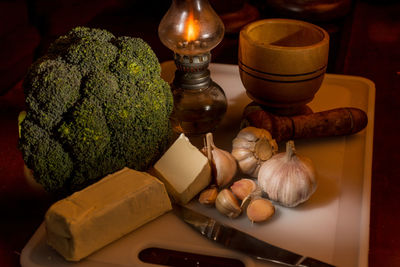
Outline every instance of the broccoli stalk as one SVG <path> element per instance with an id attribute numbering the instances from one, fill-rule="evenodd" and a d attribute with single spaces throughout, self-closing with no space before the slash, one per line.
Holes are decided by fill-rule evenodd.
<path id="1" fill-rule="evenodd" d="M 172 133 L 169 118 L 173 104 L 172 95 L 168 84 L 160 77 L 161 69 L 157 58 L 149 45 L 139 38 L 125 37 L 117 38 L 108 31 L 83 27 L 78 27 L 56 40 L 50 47 L 47 54 L 32 64 L 23 83 L 27 107 L 27 115 L 20 125 L 20 135 L 19 146 L 26 164 L 33 172 L 35 178 L 48 192 L 74 192 L 125 166 L 142 171 L 150 167 L 167 148 Z"/>

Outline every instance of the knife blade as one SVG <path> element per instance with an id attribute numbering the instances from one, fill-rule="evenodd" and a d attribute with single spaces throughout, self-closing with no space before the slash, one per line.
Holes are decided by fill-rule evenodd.
<path id="1" fill-rule="evenodd" d="M 223 224 L 209 217 L 184 206 L 174 205 L 173 210 L 176 215 L 193 228 L 207 238 L 228 248 L 236 250 L 251 256 L 257 259 L 276 263 L 288 266 L 311 267 L 322 267 L 335 266 L 310 257 L 304 256 L 279 247 L 270 244 L 229 226 Z"/>

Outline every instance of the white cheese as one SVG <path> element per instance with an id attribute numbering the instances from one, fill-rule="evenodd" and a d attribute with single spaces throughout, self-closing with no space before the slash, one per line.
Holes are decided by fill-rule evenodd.
<path id="1" fill-rule="evenodd" d="M 165 184 L 168 192 L 176 202 L 184 204 L 190 201 L 193 197 L 210 184 L 211 180 L 211 168 L 206 156 L 201 153 L 195 146 L 193 146 L 185 135 L 181 134 L 173 144 L 157 162 L 154 166 L 155 175 Z"/>
<path id="2" fill-rule="evenodd" d="M 172 209 L 170 200 L 163 183 L 153 176 L 147 173 L 125 168 L 115 173 L 107 176 L 98 182 L 68 197 L 53 204 L 46 213 L 45 219 L 47 235 L 47 243 L 57 251 L 66 259 L 72 261 L 78 261 L 97 250 Z"/>

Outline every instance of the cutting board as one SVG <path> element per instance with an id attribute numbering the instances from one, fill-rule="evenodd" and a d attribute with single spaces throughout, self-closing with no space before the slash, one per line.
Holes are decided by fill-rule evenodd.
<path id="1" fill-rule="evenodd" d="M 342 267 L 368 266 L 368 256 L 372 150 L 374 118 L 375 86 L 372 81 L 361 77 L 326 74 L 322 85 L 314 99 L 309 105 L 315 112 L 340 107 L 356 107 L 366 111 L 369 121 L 366 129 L 352 136 L 323 138 L 319 139 L 295 141 L 297 152 L 311 158 L 315 164 L 318 180 L 318 188 L 308 201 L 295 208 L 276 207 L 276 212 L 270 220 L 260 224 L 252 223 L 243 215 L 235 219 L 230 219 L 220 214 L 213 208 L 202 206 L 194 199 L 189 206 L 222 222 L 272 244 Z M 241 253 L 229 250 L 201 236 L 170 212 L 169 212 L 98 251 L 78 263 L 68 263 L 45 243 L 45 231 L 43 223 L 36 231 L 23 250 L 21 256 L 21 265 L 25 267 L 48 266 L 160 266 L 143 263 L 138 257 L 138 253 L 147 247 L 158 247 L 187 252 L 239 259 L 246 267 L 257 266 L 278 266 L 272 263 L 261 262 Z M 211 78 L 224 89 L 228 99 L 228 111 L 214 136 L 216 146 L 231 151 L 231 141 L 239 130 L 239 124 L 243 109 L 251 101 L 247 96 L 240 80 L 237 65 L 210 64 Z M 168 81 L 172 79 L 175 67 L 171 61 L 162 64 L 164 78 Z M 191 138 L 193 144 L 201 144 L 202 140 Z M 279 144 L 280 150 L 284 150 L 284 144 Z"/>

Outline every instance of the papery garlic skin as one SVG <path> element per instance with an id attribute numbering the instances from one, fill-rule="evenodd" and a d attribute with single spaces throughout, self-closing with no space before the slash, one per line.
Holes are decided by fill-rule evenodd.
<path id="1" fill-rule="evenodd" d="M 232 186 L 230 188 L 233 193 L 239 200 L 243 200 L 244 199 L 249 195 L 254 192 L 257 188 L 257 184 L 253 180 L 245 178 L 244 178 L 234 182 Z"/>
<path id="2" fill-rule="evenodd" d="M 295 152 L 294 143 L 293 141 L 288 141 L 286 145 L 286 152 L 276 154 L 267 161 L 263 163 L 258 174 L 258 184 L 268 196 L 268 198 L 286 207 L 294 207 L 306 201 L 315 192 L 317 185 L 315 170 L 311 159 L 305 156 L 299 155 Z"/>
<path id="3" fill-rule="evenodd" d="M 214 148 L 212 151 L 212 155 L 216 170 L 215 173 L 215 177 L 217 184 L 219 187 L 223 187 L 230 183 L 237 171 L 237 165 L 236 161 L 230 153 L 226 151 L 220 149 Z"/>
<path id="4" fill-rule="evenodd" d="M 237 171 L 237 163 L 234 157 L 230 153 L 215 146 L 213 139 L 212 133 L 206 133 L 206 146 L 202 149 L 207 156 L 210 162 L 212 169 L 212 173 L 216 183 L 219 188 L 221 188 L 227 185 L 231 182 Z"/>
<path id="5" fill-rule="evenodd" d="M 276 142 L 268 131 L 264 129 L 261 129 L 249 126 L 250 127 L 243 128 L 232 142 L 232 150 L 231 155 L 237 160 L 239 168 L 244 174 L 248 174 L 256 178 L 262 163 L 269 159 L 273 155 L 277 152 L 278 146 Z"/>
<path id="6" fill-rule="evenodd" d="M 230 218 L 234 218 L 238 217 L 241 213 L 241 208 L 238 201 L 231 191 L 230 190 L 225 188 L 219 192 L 217 197 L 216 200 L 215 205 L 218 211 L 223 214 Z"/>

